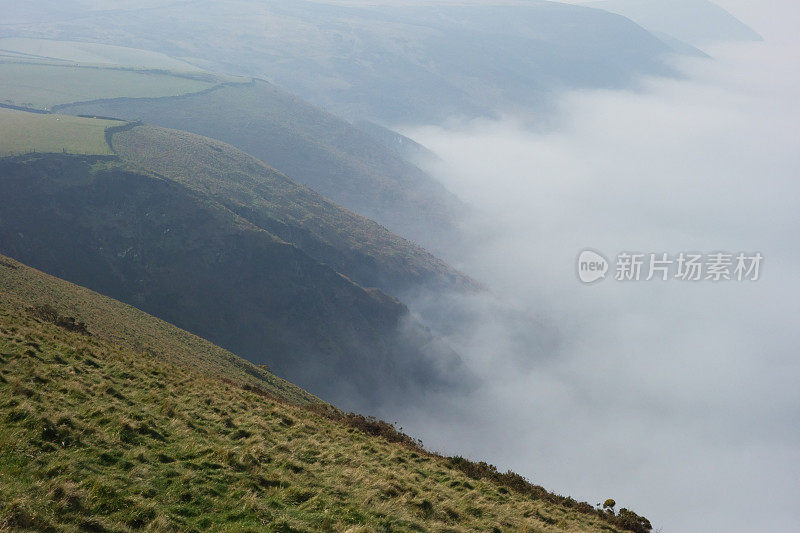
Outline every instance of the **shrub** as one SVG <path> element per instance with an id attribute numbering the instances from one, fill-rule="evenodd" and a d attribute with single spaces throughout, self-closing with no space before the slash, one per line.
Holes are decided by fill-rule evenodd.
<path id="1" fill-rule="evenodd" d="M 69 317 L 60 315 L 56 309 L 48 304 L 37 306 L 29 308 L 31 315 L 39 319 L 56 325 L 57 326 L 70 331 L 81 333 L 86 335 L 90 335 L 84 322 L 77 321 L 75 317 Z"/>
<path id="2" fill-rule="evenodd" d="M 635 533 L 649 533 L 652 529 L 652 525 L 648 519 L 635 513 L 623 507 L 613 521 L 613 524 L 623 529 L 626 529 Z"/>

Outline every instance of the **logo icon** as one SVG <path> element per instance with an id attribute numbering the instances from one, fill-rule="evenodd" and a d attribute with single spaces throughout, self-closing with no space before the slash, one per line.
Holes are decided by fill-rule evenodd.
<path id="1" fill-rule="evenodd" d="M 578 276 L 581 282 L 588 284 L 594 283 L 605 278 L 609 268 L 609 264 L 606 258 L 597 252 L 588 249 L 581 252 L 578 258 L 577 269 L 578 267 Z"/>

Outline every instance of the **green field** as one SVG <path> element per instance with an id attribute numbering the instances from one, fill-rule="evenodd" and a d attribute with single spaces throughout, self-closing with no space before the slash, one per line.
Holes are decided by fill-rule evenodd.
<path id="1" fill-rule="evenodd" d="M 0 62 L 0 103 L 39 109 L 49 109 L 56 105 L 75 102 L 100 99 L 124 97 L 153 97 L 174 96 L 201 91 L 214 85 L 216 81 L 197 79 L 158 72 L 127 69 L 118 69 L 81 66 L 18 62 L 10 61 Z"/>
<path id="2" fill-rule="evenodd" d="M 218 359 L 202 341 L 192 347 L 172 342 L 182 334 L 168 325 L 93 293 L 42 274 L 7 258 L 0 257 L 0 476 L 0 531 L 350 531 L 444 531 L 615 532 L 636 515 L 609 515 L 525 483 L 519 478 L 497 474 L 482 465 L 431 454 L 384 423 L 338 412 L 325 405 L 298 406 L 264 382 L 263 387 L 226 370 L 192 363 Z"/>
<path id="3" fill-rule="evenodd" d="M 121 122 L 52 114 L 39 114 L 0 108 L 0 156 L 6 156 L 27 153 L 34 151 L 42 153 L 68 153 L 98 155 L 113 155 L 105 140 L 104 133 L 106 127 L 120 125 Z"/>
<path id="4" fill-rule="evenodd" d="M 52 60 L 68 61 L 86 64 L 106 64 L 176 70 L 181 71 L 196 71 L 200 69 L 189 63 L 173 58 L 161 53 L 125 47 L 93 43 L 30 38 L 8 37 L 0 39 L 0 54 L 6 54 L 12 56 L 32 58 L 44 58 Z"/>

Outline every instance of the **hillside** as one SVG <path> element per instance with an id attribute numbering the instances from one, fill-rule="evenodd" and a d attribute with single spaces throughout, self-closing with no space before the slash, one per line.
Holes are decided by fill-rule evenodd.
<path id="1" fill-rule="evenodd" d="M 122 126 L 124 122 L 47 113 L 32 113 L 0 107 L 0 156 L 37 152 L 68 153 L 90 155 L 118 155 L 141 168 L 165 175 L 214 198 L 230 209 L 363 285 L 398 293 L 424 286 L 474 289 L 475 283 L 420 247 L 392 233 L 382 226 L 343 208 L 232 146 L 184 132 L 163 130 L 142 126 L 131 129 Z M 191 111 L 205 117 L 200 111 L 181 108 L 179 97 L 174 112 Z M 246 130 L 243 125 L 228 121 L 232 131 Z M 259 135 L 255 144 L 270 145 L 263 136 Z M 373 190 L 371 184 L 360 182 L 361 190 Z M 233 86 L 238 92 L 240 85 L 220 85 L 222 92 Z M 365 174 L 365 179 L 372 179 L 376 174 Z M 318 168 L 321 176 L 325 168 Z"/>
<path id="2" fill-rule="evenodd" d="M 0 256 L 0 448 L 0 529 L 18 531 L 284 531 L 552 531 L 589 532 L 630 530 L 649 531 L 649 522 L 626 510 L 615 516 L 545 491 L 509 474 L 501 476 L 485 465 L 430 454 L 386 424 L 338 412 L 321 404 L 299 405 L 292 401 L 312 402 L 314 398 L 198 338 L 128 307 Z"/>
<path id="3" fill-rule="evenodd" d="M 74 318 L 76 323 L 82 323 L 96 341 L 112 345 L 119 350 L 124 350 L 192 371 L 262 389 L 291 403 L 300 404 L 320 403 L 319 399 L 296 386 L 247 361 L 213 344 L 133 307 L 29 267 L 8 257 L 0 256 L 0 304 L 5 315 L 21 316 L 29 315 L 42 320 L 42 316 L 53 319 L 41 310 L 50 307 L 58 316 Z"/>
<path id="4" fill-rule="evenodd" d="M 255 80 L 248 84 L 232 83 L 217 86 L 214 90 L 178 97 L 117 99 L 73 105 L 66 104 L 56 107 L 61 113 L 111 116 L 191 132 L 223 141 L 239 148 L 337 203 L 386 227 L 398 234 L 433 250 L 454 247 L 457 232 L 455 222 L 468 215 L 468 209 L 431 177 L 376 139 L 345 121 L 327 113 L 263 81 Z"/>
<path id="5" fill-rule="evenodd" d="M 6 111 L 20 121 L 32 121 L 23 131 L 39 131 L 40 135 L 26 136 L 25 155 L 0 159 L 0 251 L 48 272 L 126 302 L 202 336 L 258 364 L 269 364 L 275 371 L 319 395 L 348 407 L 388 401 L 421 388 L 464 387 L 470 382 L 453 351 L 437 341 L 400 302 L 372 286 L 376 285 L 401 289 L 431 285 L 471 286 L 468 280 L 422 250 L 371 222 L 339 207 L 231 146 L 187 133 L 120 122 Z M 109 142 L 119 148 L 120 156 L 44 153 L 36 142 L 58 133 L 69 136 L 71 119 L 95 128 L 71 132 L 84 143 Z"/>
<path id="6" fill-rule="evenodd" d="M 157 0 L 140 9 L 132 5 L 123 10 L 93 10 L 83 2 L 71 0 L 44 14 L 33 13 L 12 28 L 14 36 L 68 39 L 134 47 L 165 53 L 215 71 L 264 78 L 347 119 L 369 119 L 384 125 L 436 123 L 455 117 L 472 117 L 539 108 L 552 92 L 561 88 L 625 87 L 642 75 L 671 73 L 661 56 L 671 49 L 630 20 L 599 10 L 543 1 L 420 1 L 368 2 L 275 0 L 268 2 L 245 0 L 232 4 L 204 1 L 193 3 L 191 11 L 166 0 Z"/>
<path id="7" fill-rule="evenodd" d="M 133 305 L 206 338 L 254 362 L 269 364 L 275 371 L 319 395 L 346 406 L 368 401 L 391 401 L 392 394 L 402 394 L 418 386 L 430 387 L 463 382 L 456 355 L 440 346 L 410 316 L 402 304 L 378 290 L 364 288 L 204 194 L 162 176 L 153 174 L 112 157 L 59 154 L 31 154 L 0 159 L 0 251 L 35 267 Z"/>
<path id="8" fill-rule="evenodd" d="M 345 207 L 381 224 L 394 232 L 433 250 L 454 249 L 457 245 L 456 223 L 468 214 L 468 209 L 432 178 L 406 159 L 396 148 L 384 145 L 387 130 L 359 128 L 277 88 L 267 82 L 200 72 L 191 73 L 72 63 L 55 64 L 28 60 L 0 61 L 0 105 L 78 115 L 114 117 L 192 132 L 232 144 Z M 46 52 L 51 41 L 31 39 L 5 39 L 23 43 L 16 48 Z M 61 48 L 62 56 L 80 58 L 83 48 L 97 48 L 81 43 Z M 112 57 L 138 56 L 142 51 L 112 46 Z"/>
<path id="9" fill-rule="evenodd" d="M 424 285 L 467 289 L 475 286 L 473 282 L 421 248 L 391 233 L 378 224 L 338 206 L 316 192 L 300 185 L 251 156 L 224 143 L 184 132 L 147 126 L 138 126 L 116 132 L 110 137 L 114 152 L 124 160 L 148 171 L 167 177 L 210 197 L 235 213 L 306 252 L 310 256 L 344 274 L 363 286 L 376 287 L 395 293 Z"/>

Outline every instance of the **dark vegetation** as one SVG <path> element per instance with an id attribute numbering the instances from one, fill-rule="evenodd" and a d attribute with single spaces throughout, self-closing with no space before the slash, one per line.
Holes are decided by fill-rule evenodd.
<path id="1" fill-rule="evenodd" d="M 579 502 L 572 498 L 558 495 L 548 491 L 542 487 L 531 483 L 524 477 L 512 471 L 502 473 L 493 465 L 482 462 L 474 462 L 461 457 L 449 457 L 450 464 L 463 472 L 472 479 L 484 479 L 537 500 L 543 500 L 585 514 L 594 514 L 622 529 L 632 531 L 636 533 L 647 533 L 652 530 L 652 526 L 646 518 L 624 508 L 620 509 L 619 514 L 614 513 L 613 508 L 597 509 L 586 502 Z"/>
<path id="2" fill-rule="evenodd" d="M 103 120 L 119 121 L 124 122 L 124 121 L 125 120 L 114 117 L 97 116 L 93 115 L 76 115 L 83 118 L 89 118 Z"/>
<path id="3" fill-rule="evenodd" d="M 472 281 L 418 246 L 388 231 L 378 224 L 343 208 L 234 147 L 211 139 L 184 132 L 131 123 L 125 126 L 106 129 L 112 148 L 121 158 L 143 169 L 170 178 L 212 198 L 233 212 L 286 241 L 365 287 L 375 286 L 394 293 L 424 286 L 468 289 L 476 287 Z"/>
<path id="4" fill-rule="evenodd" d="M 37 109 L 21 106 L 14 105 L 10 104 L 0 103 L 0 108 L 10 109 L 13 110 L 29 112 L 37 114 L 50 114 L 50 111 Z"/>
<path id="5" fill-rule="evenodd" d="M 268 372 L 263 366 L 254 365 L 211 343 L 132 307 L 28 267 L 12 259 L 0 255 L 0 302 L 19 313 L 47 323 L 59 322 L 58 317 L 68 317 L 67 322 L 74 318 L 75 322 L 83 324 L 96 340 L 107 342 L 119 347 L 166 361 L 181 367 L 193 368 L 204 374 L 217 376 L 222 380 L 254 389 L 295 404 L 320 403 L 319 399 Z"/>
<path id="6" fill-rule="evenodd" d="M 210 194 L 108 158 L 51 154 L 0 159 L 0 214 L 0 251 L 41 269 L 126 302 L 206 338 L 254 362 L 268 364 L 275 372 L 344 407 L 366 402 L 391 401 L 392 394 L 407 394 L 419 388 L 462 387 L 465 377 L 456 356 L 410 318 L 404 305 L 377 290 L 367 290 L 236 212 Z"/>
<path id="7" fill-rule="evenodd" d="M 141 122 L 125 122 L 117 126 L 112 126 L 105 128 L 104 134 L 104 138 L 107 145 L 112 151 L 114 150 L 113 143 L 113 136 L 116 134 L 125 132 L 141 125 Z M 86 118 L 102 119 L 103 117 L 88 116 L 82 115 Z M 105 120 L 119 120 L 121 119 L 107 118 Z"/>
<path id="8" fill-rule="evenodd" d="M 85 323 L 78 320 L 74 317 L 61 316 L 56 309 L 51 305 L 45 304 L 28 308 L 31 315 L 37 318 L 50 323 L 67 330 L 90 335 Z"/>

